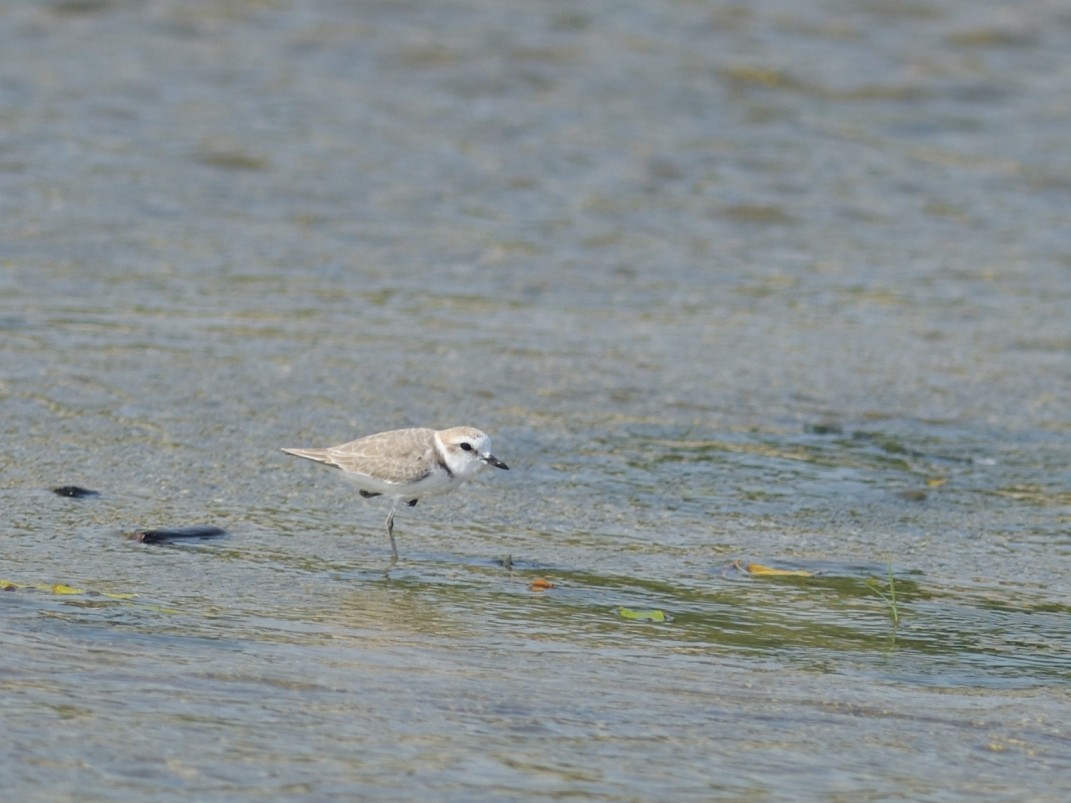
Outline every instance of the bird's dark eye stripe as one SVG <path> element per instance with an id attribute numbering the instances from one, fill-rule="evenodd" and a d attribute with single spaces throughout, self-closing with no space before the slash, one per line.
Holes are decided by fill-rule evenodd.
<path id="1" fill-rule="evenodd" d="M 460 442 L 459 447 L 464 451 L 471 451 L 473 447 L 470 443 L 466 442 Z"/>

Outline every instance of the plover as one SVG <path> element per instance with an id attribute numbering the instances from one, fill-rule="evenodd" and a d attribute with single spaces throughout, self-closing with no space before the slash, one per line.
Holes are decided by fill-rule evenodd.
<path id="1" fill-rule="evenodd" d="M 391 567 L 397 562 L 398 553 L 393 532 L 394 517 L 402 502 L 414 507 L 421 498 L 447 493 L 471 478 L 486 464 L 505 469 L 509 467 L 490 453 L 490 437 L 474 427 L 460 426 L 438 431 L 428 428 L 410 428 L 379 433 L 339 445 L 323 448 L 282 448 L 286 453 L 326 464 L 341 470 L 344 477 L 356 484 L 362 497 L 386 496 L 393 501 L 385 522 L 391 545 Z"/>

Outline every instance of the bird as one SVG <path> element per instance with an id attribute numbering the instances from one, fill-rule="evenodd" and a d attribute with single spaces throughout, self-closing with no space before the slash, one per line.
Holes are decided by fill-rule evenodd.
<path id="1" fill-rule="evenodd" d="M 408 428 L 376 433 L 339 445 L 322 448 L 281 448 L 285 453 L 318 462 L 341 470 L 343 477 L 355 484 L 363 498 L 385 496 L 392 501 L 385 523 L 390 541 L 392 558 L 387 571 L 398 561 L 398 552 L 393 530 L 395 515 L 403 502 L 412 508 L 421 498 L 448 493 L 474 476 L 487 464 L 508 471 L 508 466 L 490 453 L 490 437 L 474 426 L 457 426 L 437 431 L 430 428 Z"/>

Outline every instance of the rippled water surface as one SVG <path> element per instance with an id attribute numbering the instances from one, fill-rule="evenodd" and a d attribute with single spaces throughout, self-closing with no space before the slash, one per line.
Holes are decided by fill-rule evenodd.
<path id="1" fill-rule="evenodd" d="M 1071 157 L 1067 134 L 1071 17 L 1060 3 L 725 2 L 429 3 L 54 1 L 0 9 L 0 689 L 0 775 L 6 795 L 19 800 L 645 799 L 1064 800 L 1071 766 Z M 487 472 L 455 494 L 398 513 L 400 562 L 388 579 L 383 500 L 363 500 L 326 469 L 282 455 L 277 447 L 324 445 L 399 426 L 466 424 L 486 429 L 510 472 Z M 141 529 L 197 525 L 225 528 L 224 538 L 154 546 L 123 537 Z M 69 484 L 99 492 L 81 499 L 52 493 Z"/>

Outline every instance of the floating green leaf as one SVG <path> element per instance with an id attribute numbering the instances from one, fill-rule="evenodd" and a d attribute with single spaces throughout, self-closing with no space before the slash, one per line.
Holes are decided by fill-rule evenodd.
<path id="1" fill-rule="evenodd" d="M 621 606 L 616 609 L 618 614 L 622 618 L 632 620 L 642 621 L 665 622 L 669 620 L 664 611 L 658 609 L 644 610 L 636 610 Z"/>

